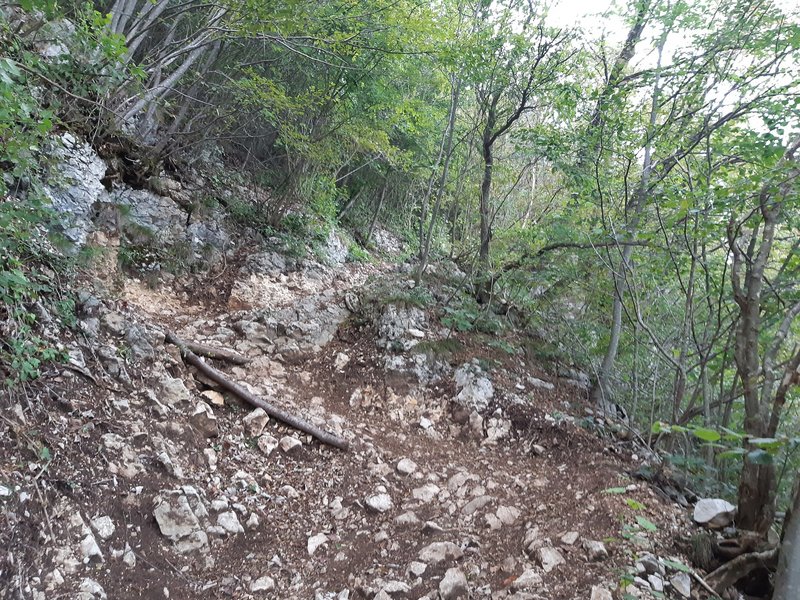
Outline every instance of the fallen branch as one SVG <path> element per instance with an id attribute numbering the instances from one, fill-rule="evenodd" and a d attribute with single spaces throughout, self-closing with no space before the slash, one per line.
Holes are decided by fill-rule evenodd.
<path id="1" fill-rule="evenodd" d="M 250 359 L 231 351 L 226 350 L 203 344 L 183 340 L 171 333 L 167 334 L 167 341 L 177 346 L 182 349 L 185 348 L 197 355 L 238 365 L 243 365 L 249 363 Z"/>
<path id="2" fill-rule="evenodd" d="M 692 577 L 707 591 L 713 596 L 717 598 L 721 598 L 720 594 L 715 591 L 703 578 L 698 575 L 696 571 L 692 570 L 691 573 Z"/>
<path id="3" fill-rule="evenodd" d="M 764 567 L 775 566 L 778 555 L 778 549 L 774 548 L 767 551 L 743 554 L 724 564 L 710 574 L 706 576 L 705 580 L 718 594 L 722 594 L 725 590 L 732 586 L 758 568 L 764 566 Z"/>
<path id="4" fill-rule="evenodd" d="M 168 343 L 175 345 L 180 349 L 184 361 L 198 369 L 202 374 L 222 387 L 253 406 L 262 408 L 268 415 L 298 430 L 308 434 L 325 444 L 344 450 L 348 449 L 349 443 L 341 437 L 320 429 L 301 418 L 291 414 L 255 396 L 239 385 L 227 378 L 224 374 L 207 364 L 196 354 L 179 338 L 171 332 L 167 332 L 165 338 Z"/>

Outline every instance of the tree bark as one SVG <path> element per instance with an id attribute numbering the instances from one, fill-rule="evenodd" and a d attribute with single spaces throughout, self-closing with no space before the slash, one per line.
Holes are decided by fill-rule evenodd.
<path id="1" fill-rule="evenodd" d="M 460 92 L 461 81 L 456 78 L 453 84 L 444 151 L 445 155 L 442 172 L 438 184 L 436 195 L 429 222 L 426 235 L 421 240 L 420 262 L 414 282 L 419 285 L 428 262 L 434 226 L 439 212 L 453 154 L 453 138 Z"/>
<path id="2" fill-rule="evenodd" d="M 763 289 L 782 206 L 800 172 L 796 165 L 784 175 L 779 184 L 771 180 L 764 183 L 758 198 L 758 220 L 751 227 L 748 239 L 743 240 L 742 227 L 731 220 L 728 226 L 728 241 L 732 256 L 731 283 L 734 299 L 739 309 L 734 348 L 734 358 L 743 393 L 745 404 L 744 430 L 747 435 L 754 438 L 768 437 L 776 431 L 780 416 L 780 399 L 773 396 L 774 379 L 772 362 L 785 335 L 797 315 L 794 306 L 788 310 L 773 342 L 761 362 L 760 337 L 762 333 Z M 737 523 L 740 527 L 766 534 L 774 519 L 776 487 L 775 464 L 754 464 L 746 455 L 740 477 L 738 516 Z M 800 136 L 787 149 L 778 166 L 782 168 L 795 161 L 795 153 L 800 147 Z M 746 443 L 747 450 L 756 450 L 753 445 Z M 765 381 L 759 386 L 759 379 L 763 375 Z M 791 377 L 786 385 L 793 385 Z M 740 246 L 746 241 L 746 249 Z M 771 406 L 775 414 L 770 413 Z"/>
<path id="3" fill-rule="evenodd" d="M 800 598 L 800 471 L 798 471 L 794 487 L 793 501 L 787 513 L 783 529 L 773 596 L 773 600 L 792 600 Z"/>

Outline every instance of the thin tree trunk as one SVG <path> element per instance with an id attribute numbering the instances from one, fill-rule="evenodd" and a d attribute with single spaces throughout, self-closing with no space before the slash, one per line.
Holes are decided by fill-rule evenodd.
<path id="1" fill-rule="evenodd" d="M 387 183 L 388 182 L 384 181 L 380 195 L 368 229 L 365 241 L 365 246 L 368 246 L 378 219 L 379 214 L 383 206 L 386 194 L 387 188 Z"/>
<path id="2" fill-rule="evenodd" d="M 591 391 L 590 398 L 601 411 L 606 411 L 611 400 L 611 378 L 618 351 L 622 328 L 623 308 L 623 297 L 627 282 L 626 270 L 631 268 L 631 259 L 634 247 L 632 244 L 625 244 L 621 251 L 621 259 L 613 277 L 614 287 L 614 296 L 612 310 L 611 338 L 598 373 L 598 379 Z M 642 174 L 632 201 L 632 206 L 628 207 L 627 213 L 633 213 L 626 230 L 627 239 L 634 239 L 638 228 L 639 220 L 645 204 L 652 168 L 652 143 L 657 119 L 661 86 L 661 62 L 668 31 L 662 33 L 658 46 L 658 57 L 648 127 L 646 135 Z"/>
<path id="3" fill-rule="evenodd" d="M 800 598 L 800 471 L 798 471 L 794 487 L 793 500 L 785 518 L 779 555 L 773 596 L 773 600 L 794 600 Z"/>
<path id="4" fill-rule="evenodd" d="M 445 159 L 441 175 L 438 184 L 435 201 L 426 235 L 420 240 L 422 244 L 421 249 L 419 266 L 415 278 L 415 284 L 419 285 L 428 261 L 434 226 L 439 212 L 446 185 L 453 153 L 453 138 L 460 92 L 460 80 L 456 79 L 453 84 L 446 136 L 445 151 Z"/>

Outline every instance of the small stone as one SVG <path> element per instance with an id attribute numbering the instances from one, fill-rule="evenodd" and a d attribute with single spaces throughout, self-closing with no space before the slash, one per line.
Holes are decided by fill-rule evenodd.
<path id="1" fill-rule="evenodd" d="M 90 578 L 86 578 L 82 580 L 79 588 L 81 593 L 79 597 L 82 600 L 88 600 L 92 599 L 97 600 L 107 600 L 107 595 L 102 586 L 96 581 Z"/>
<path id="2" fill-rule="evenodd" d="M 260 524 L 259 518 L 256 513 L 251 513 L 245 524 L 248 529 L 253 530 L 258 528 Z"/>
<path id="3" fill-rule="evenodd" d="M 80 544 L 80 552 L 86 562 L 95 559 L 103 563 L 103 556 L 94 536 L 90 533 L 83 538 Z"/>
<path id="4" fill-rule="evenodd" d="M 416 525 L 421 522 L 415 513 L 411 511 L 407 511 L 394 519 L 395 524 L 404 526 L 411 525 Z"/>
<path id="5" fill-rule="evenodd" d="M 555 386 L 551 383 L 534 377 L 528 377 L 527 382 L 532 386 L 540 389 L 553 390 Z"/>
<path id="6" fill-rule="evenodd" d="M 487 513 L 484 517 L 490 530 L 495 531 L 501 529 L 503 525 L 502 521 L 493 513 Z"/>
<path id="7" fill-rule="evenodd" d="M 538 550 L 537 556 L 542 567 L 547 574 L 557 566 L 566 563 L 560 552 L 556 549 L 551 547 L 543 547 Z"/>
<path id="8" fill-rule="evenodd" d="M 321 546 L 327 543 L 329 539 L 323 532 L 308 538 L 307 545 L 307 549 L 309 556 L 312 556 L 317 549 Z"/>
<path id="9" fill-rule="evenodd" d="M 462 514 L 468 516 L 473 514 L 485 506 L 494 499 L 493 497 L 488 495 L 484 495 L 473 499 L 462 508 Z"/>
<path id="10" fill-rule="evenodd" d="M 216 452 L 213 448 L 205 448 L 203 451 L 204 456 L 205 456 L 209 471 L 216 471 L 217 467 L 218 460 Z"/>
<path id="11" fill-rule="evenodd" d="M 11 496 L 12 492 L 11 488 L 8 487 L 4 485 L 0 485 L 0 497 L 7 497 Z"/>
<path id="12" fill-rule="evenodd" d="M 171 406 L 190 400 L 191 396 L 183 381 L 178 378 L 173 378 L 167 377 L 160 381 L 162 393 L 160 399 L 162 403 Z"/>
<path id="13" fill-rule="evenodd" d="M 236 514 L 234 511 L 228 511 L 219 514 L 217 518 L 217 525 L 222 526 L 229 534 L 236 534 L 244 532 L 244 530 L 240 523 Z"/>
<path id="14" fill-rule="evenodd" d="M 48 590 L 51 590 L 62 585 L 65 581 L 60 571 L 56 568 L 50 573 L 45 577 L 46 584 Z"/>
<path id="15" fill-rule="evenodd" d="M 194 411 L 190 417 L 190 421 L 195 428 L 206 437 L 215 437 L 219 435 L 217 420 L 210 406 L 204 402 L 196 402 Z"/>
<path id="16" fill-rule="evenodd" d="M 259 407 L 252 411 L 243 418 L 243 425 L 248 434 L 254 437 L 262 436 L 261 435 L 269 420 L 269 416 L 264 409 Z"/>
<path id="17" fill-rule="evenodd" d="M 411 574 L 416 577 L 421 577 L 425 572 L 427 568 L 427 564 L 423 562 L 417 561 L 412 561 L 409 565 L 407 571 Z"/>
<path id="18" fill-rule="evenodd" d="M 504 506 L 500 506 L 496 512 L 497 517 L 503 524 L 508 525 L 513 525 L 522 512 L 515 507 Z"/>
<path id="19" fill-rule="evenodd" d="M 419 426 L 423 429 L 428 430 L 432 428 L 433 427 L 433 423 L 429 418 L 422 416 L 419 421 Z"/>
<path id="20" fill-rule="evenodd" d="M 385 493 L 380 493 L 368 497 L 365 502 L 369 509 L 375 512 L 381 513 L 389 511 L 394 506 L 391 497 Z"/>
<path id="21" fill-rule="evenodd" d="M 122 561 L 127 567 L 132 568 L 136 566 L 136 556 L 129 544 L 126 543 L 126 546 L 122 557 Z"/>
<path id="22" fill-rule="evenodd" d="M 460 569 L 456 568 L 449 568 L 446 572 L 439 585 L 439 592 L 441 600 L 456 600 L 468 598 L 468 586 L 466 577 Z"/>
<path id="23" fill-rule="evenodd" d="M 444 529 L 434 521 L 426 521 L 422 528 L 422 532 L 426 534 L 434 534 L 443 533 Z"/>
<path id="24" fill-rule="evenodd" d="M 335 369 L 339 371 L 343 370 L 346 365 L 350 362 L 349 356 L 339 351 L 336 356 L 334 361 L 334 365 Z"/>
<path id="25" fill-rule="evenodd" d="M 691 580 L 688 574 L 684 573 L 678 573 L 670 578 L 670 583 L 675 590 L 678 593 L 685 598 L 691 598 Z"/>
<path id="26" fill-rule="evenodd" d="M 656 575 L 648 575 L 647 579 L 652 589 L 657 592 L 663 592 L 664 587 L 664 583 L 660 576 Z"/>
<path id="27" fill-rule="evenodd" d="M 411 587 L 404 582 L 395 580 L 396 581 L 389 581 L 382 587 L 382 591 L 390 595 L 401 594 L 405 595 L 411 592 Z"/>
<path id="28" fill-rule="evenodd" d="M 209 403 L 214 406 L 220 407 L 225 405 L 224 396 L 220 393 L 214 390 L 206 390 L 201 393 L 201 396 Z"/>
<path id="29" fill-rule="evenodd" d="M 464 554 L 462 549 L 457 545 L 452 542 L 433 542 L 421 550 L 419 554 L 419 560 L 428 564 L 437 565 L 441 563 L 460 559 Z"/>
<path id="30" fill-rule="evenodd" d="M 573 545 L 579 538 L 579 532 L 572 531 L 564 534 L 560 539 L 563 544 L 568 545 Z"/>
<path id="31" fill-rule="evenodd" d="M 666 575 L 666 570 L 665 568 L 656 557 L 650 554 L 645 554 L 640 557 L 639 562 L 642 566 L 645 572 L 649 574 L 655 574 Z"/>
<path id="32" fill-rule="evenodd" d="M 295 452 L 302 446 L 302 442 L 296 438 L 292 436 L 285 436 L 280 439 L 279 446 L 282 451 L 287 454 Z"/>
<path id="33" fill-rule="evenodd" d="M 275 586 L 275 582 L 271 577 L 267 576 L 262 576 L 252 582 L 250 588 L 250 592 L 268 592 L 273 590 Z"/>
<path id="34" fill-rule="evenodd" d="M 603 588 L 599 586 L 592 586 L 591 591 L 591 595 L 590 600 L 613 600 L 613 597 L 610 591 Z"/>
<path id="35" fill-rule="evenodd" d="M 418 488 L 417 488 L 412 491 L 412 495 L 415 499 L 425 503 L 431 502 L 437 495 L 440 491 L 440 488 L 434 484 L 430 483 Z"/>
<path id="36" fill-rule="evenodd" d="M 608 558 L 608 552 L 604 544 L 600 541 L 588 540 L 584 540 L 583 547 L 587 554 L 589 561 L 596 562 Z"/>
<path id="37" fill-rule="evenodd" d="M 404 475 L 408 475 L 412 474 L 417 470 L 417 466 L 415 462 L 407 458 L 403 458 L 396 464 L 396 469 L 400 474 Z"/>
<path id="38" fill-rule="evenodd" d="M 542 585 L 542 576 L 533 569 L 527 569 L 511 583 L 513 590 L 530 590 Z"/>
<path id="39" fill-rule="evenodd" d="M 261 435 L 258 439 L 257 444 L 259 448 L 265 455 L 270 456 L 279 445 L 278 440 L 274 436 L 270 435 Z"/>
<path id="40" fill-rule="evenodd" d="M 210 506 L 211 510 L 215 512 L 219 512 L 227 510 L 230 506 L 230 503 L 227 497 L 222 496 L 211 501 Z"/>
<path id="41" fill-rule="evenodd" d="M 109 516 L 102 516 L 91 520 L 91 526 L 103 540 L 107 540 L 114 534 L 115 526 L 113 522 Z"/>

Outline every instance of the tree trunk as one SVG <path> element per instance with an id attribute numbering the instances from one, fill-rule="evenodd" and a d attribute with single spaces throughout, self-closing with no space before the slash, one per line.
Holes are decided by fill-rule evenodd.
<path id="1" fill-rule="evenodd" d="M 775 584 L 773 600 L 794 600 L 800 597 L 800 471 L 798 471 L 795 483 L 793 500 L 787 512 L 782 534 L 782 543 L 779 551 L 778 566 L 775 578 Z"/>
<path id="2" fill-rule="evenodd" d="M 490 199 L 493 171 L 493 158 L 491 144 L 484 143 L 483 149 L 484 165 L 484 171 L 481 185 L 479 209 L 480 215 L 480 234 L 479 269 L 476 298 L 480 304 L 488 303 L 491 299 L 492 287 L 490 270 L 491 266 L 490 261 L 491 225 Z"/>
<path id="3" fill-rule="evenodd" d="M 442 197 L 443 197 L 453 153 L 453 138 L 460 92 L 460 80 L 456 79 L 453 83 L 444 150 L 445 154 L 443 169 L 439 180 L 436 195 L 429 222 L 426 235 L 421 240 L 420 262 L 414 282 L 419 285 L 429 258 L 431 241 L 436 220 L 440 209 Z"/>
<path id="4" fill-rule="evenodd" d="M 604 412 L 611 400 L 611 377 L 618 350 L 621 334 L 623 311 L 623 296 L 627 283 L 627 270 L 631 268 L 631 260 L 634 244 L 625 244 L 621 250 L 621 260 L 613 275 L 614 287 L 614 297 L 612 311 L 611 337 L 598 374 L 598 379 L 591 391 L 590 398 Z M 660 39 L 657 50 L 658 58 L 648 125 L 644 147 L 644 154 L 641 178 L 632 199 L 626 207 L 626 214 L 631 214 L 626 230 L 627 238 L 631 240 L 635 239 L 639 222 L 647 197 L 653 163 L 652 152 L 652 144 L 656 126 L 661 90 L 661 63 L 668 30 L 664 30 Z"/>
<path id="5" fill-rule="evenodd" d="M 365 241 L 365 246 L 369 246 L 370 240 L 372 236 L 381 210 L 383 206 L 386 194 L 387 189 L 387 185 L 386 180 L 382 187 L 380 195 L 368 229 Z"/>

